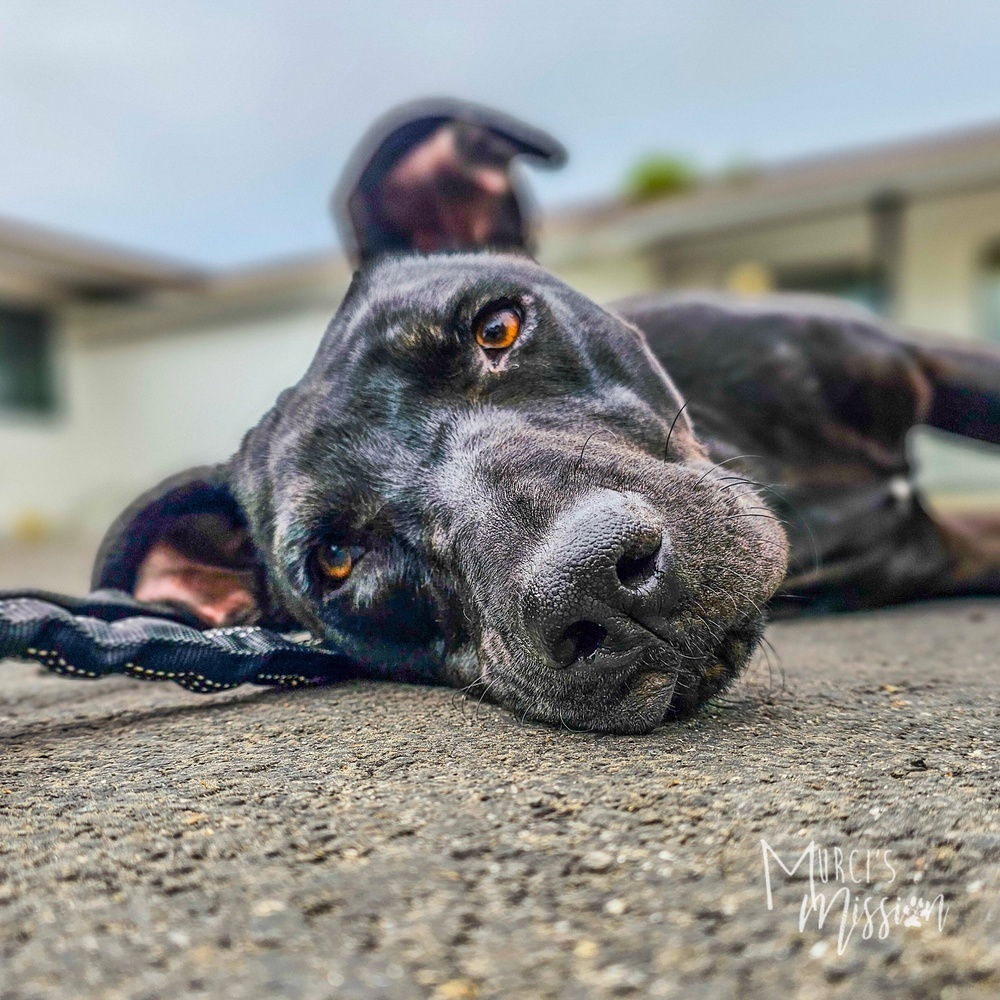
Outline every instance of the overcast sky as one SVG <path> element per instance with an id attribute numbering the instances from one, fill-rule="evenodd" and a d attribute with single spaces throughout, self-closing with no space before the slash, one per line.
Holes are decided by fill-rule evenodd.
<path id="1" fill-rule="evenodd" d="M 570 149 L 571 163 L 558 174 L 533 176 L 543 206 L 613 193 L 632 159 L 649 150 L 678 151 L 708 169 L 745 157 L 766 161 L 1000 120 L 1000 0 L 659 0 L 607 3 L 531 0 L 260 2 L 249 0 L 0 0 L 0 214 L 206 264 L 226 266 L 323 249 L 334 239 L 325 209 L 329 190 L 357 139 L 374 117 L 402 100 L 436 94 L 462 96 L 499 106 L 555 133 Z"/>

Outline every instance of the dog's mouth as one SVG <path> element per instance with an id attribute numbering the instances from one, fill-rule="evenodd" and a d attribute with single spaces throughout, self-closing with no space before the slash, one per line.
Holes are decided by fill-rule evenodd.
<path id="1" fill-rule="evenodd" d="M 608 654 L 601 645 L 600 631 L 578 628 L 570 641 L 575 642 L 574 657 L 560 669 L 511 653 L 511 647 L 523 646 L 486 629 L 480 653 L 481 680 L 491 699 L 505 706 L 522 719 L 557 724 L 570 729 L 625 734 L 642 734 L 689 714 L 726 690 L 741 675 L 757 648 L 765 626 L 765 616 L 756 611 L 724 626 L 679 616 L 669 636 L 643 626 L 644 640 L 633 649 Z"/>

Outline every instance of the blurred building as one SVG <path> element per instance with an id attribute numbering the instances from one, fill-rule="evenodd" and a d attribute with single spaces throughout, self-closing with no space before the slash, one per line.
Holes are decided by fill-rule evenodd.
<path id="1" fill-rule="evenodd" d="M 632 287 L 725 287 L 749 293 L 769 289 L 818 292 L 848 297 L 908 325 L 953 335 L 1000 338 L 1000 126 L 993 128 L 799 162 L 765 170 L 742 169 L 703 186 L 694 193 L 630 207 L 612 203 L 551 221 L 544 246 L 555 262 L 613 293 Z"/>
<path id="2" fill-rule="evenodd" d="M 231 272 L 213 273 L 0 221 L 0 535 L 97 534 L 126 502 L 157 479 L 189 465 L 225 459 L 282 390 L 301 376 L 351 277 L 345 261 L 335 254 Z M 687 194 L 630 207 L 617 201 L 551 217 L 543 225 L 540 260 L 598 301 L 656 289 L 715 286 L 750 295 L 773 289 L 822 292 L 854 299 L 917 330 L 1000 341 L 1000 133 L 1000 127 L 730 175 Z M 965 494 L 1000 490 L 1000 463 L 924 437 L 918 445 L 927 465 L 927 484 L 940 493 Z"/>

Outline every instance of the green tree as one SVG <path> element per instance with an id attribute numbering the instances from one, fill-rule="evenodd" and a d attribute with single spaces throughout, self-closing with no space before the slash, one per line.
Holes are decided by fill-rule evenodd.
<path id="1" fill-rule="evenodd" d="M 628 200 L 635 202 L 642 202 L 671 196 L 686 192 L 696 187 L 700 179 L 698 170 L 688 161 L 679 156 L 663 153 L 652 153 L 642 157 L 630 168 L 625 183 L 625 195 Z"/>

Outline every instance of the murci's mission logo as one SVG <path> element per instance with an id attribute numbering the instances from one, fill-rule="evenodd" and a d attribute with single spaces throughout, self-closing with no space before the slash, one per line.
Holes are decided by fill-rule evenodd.
<path id="1" fill-rule="evenodd" d="M 886 939 L 894 926 L 917 927 L 935 923 L 939 932 L 943 930 L 949 908 L 942 893 L 930 899 L 911 895 L 907 896 L 876 894 L 869 891 L 873 885 L 891 886 L 897 879 L 897 869 L 891 858 L 892 850 L 845 850 L 839 847 L 827 848 L 812 842 L 796 857 L 783 859 L 763 838 L 761 841 L 767 908 L 773 910 L 773 879 L 793 876 L 807 863 L 808 885 L 799 907 L 799 931 L 803 932 L 814 923 L 817 930 L 838 926 L 838 954 L 843 954 L 856 930 L 862 939 Z"/>

